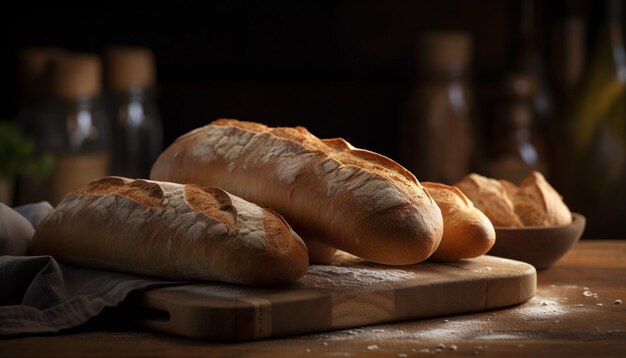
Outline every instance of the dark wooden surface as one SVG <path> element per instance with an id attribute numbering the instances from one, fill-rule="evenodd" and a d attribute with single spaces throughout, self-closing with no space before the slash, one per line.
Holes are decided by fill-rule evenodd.
<path id="1" fill-rule="evenodd" d="M 626 303 L 617 304 L 618 300 L 626 301 L 626 240 L 609 241 L 582 241 L 553 267 L 538 274 L 538 289 L 535 297 L 522 305 L 500 310 L 373 326 L 237 344 L 209 343 L 172 337 L 147 331 L 134 327 L 109 325 L 100 326 L 92 324 L 88 328 L 61 335 L 22 337 L 0 340 L 0 357 L 34 357 L 165 356 L 188 357 L 227 356 L 273 357 L 288 356 L 356 356 L 417 357 L 432 354 L 451 356 L 511 356 L 624 357 L 626 353 Z"/>

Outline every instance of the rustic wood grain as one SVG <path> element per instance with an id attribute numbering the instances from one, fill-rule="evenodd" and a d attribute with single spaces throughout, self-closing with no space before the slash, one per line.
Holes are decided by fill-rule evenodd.
<path id="1" fill-rule="evenodd" d="M 481 311 L 522 303 L 533 297 L 536 290 L 536 270 L 530 265 L 512 260 L 488 256 L 448 263 L 430 262 L 407 266 L 388 266 L 369 263 L 349 255 L 345 260 L 337 259 L 334 266 L 312 266 L 306 276 L 294 283 L 275 287 L 252 287 L 215 283 L 194 284 L 148 290 L 138 302 L 138 306 L 162 313 L 155 319 L 150 317 L 138 319 L 155 330 L 183 337 L 219 341 L 241 341 L 362 326 L 377 323 Z M 330 305 L 315 303 L 330 301 Z"/>
<path id="2" fill-rule="evenodd" d="M 524 304 L 499 310 L 385 324 L 237 344 L 214 343 L 178 338 L 146 331 L 139 327 L 113 323 L 94 325 L 62 335 L 20 337 L 0 340 L 0 357 L 105 357 L 114 356 L 195 357 L 220 356 L 260 357 L 301 356 L 305 357 L 332 356 L 362 356 L 375 357 L 424 356 L 442 350 L 437 356 L 553 357 L 557 356 L 580 357 L 623 357 L 626 347 L 626 303 L 616 304 L 617 299 L 626 300 L 626 240 L 600 241 L 580 241 L 563 259 L 551 268 L 538 273 L 538 288 L 536 296 Z"/>

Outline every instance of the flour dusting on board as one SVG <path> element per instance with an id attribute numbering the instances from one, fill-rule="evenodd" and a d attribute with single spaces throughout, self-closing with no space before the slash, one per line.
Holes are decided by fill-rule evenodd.
<path id="1" fill-rule="evenodd" d="M 336 288 L 363 287 L 372 286 L 378 284 L 384 284 L 416 278 L 414 273 L 396 269 L 355 267 L 330 266 L 322 265 L 311 265 L 307 274 L 300 281 L 310 286 L 318 288 Z"/>

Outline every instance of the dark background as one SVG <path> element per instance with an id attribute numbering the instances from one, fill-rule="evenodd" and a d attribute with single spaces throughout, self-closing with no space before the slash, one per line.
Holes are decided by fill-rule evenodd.
<path id="1" fill-rule="evenodd" d="M 107 45 L 140 45 L 150 47 L 156 54 L 159 90 L 159 106 L 163 120 L 166 145 L 185 132 L 221 117 L 257 121 L 272 125 L 303 125 L 319 137 L 343 137 L 355 145 L 397 158 L 399 153 L 400 122 L 415 75 L 414 47 L 417 33 L 426 30 L 466 30 L 474 36 L 474 52 L 470 78 L 476 101 L 475 125 L 480 131 L 489 127 L 493 107 L 499 99 L 499 85 L 505 73 L 510 70 L 519 51 L 520 1 L 480 0 L 441 0 L 437 1 L 381 0 L 294 1 L 270 0 L 258 2 L 220 1 L 192 4 L 181 2 L 153 2 L 148 6 L 134 8 L 122 3 L 97 3 L 93 8 L 61 7 L 19 9 L 5 12 L 0 25 L 0 118 L 15 118 L 19 108 L 19 93 L 16 76 L 18 49 L 25 46 L 57 46 L 72 50 L 98 53 Z M 567 13 L 580 13 L 587 19 L 588 39 L 593 39 L 603 9 L 601 2 L 583 1 L 536 1 L 537 43 L 547 64 L 551 63 L 551 25 Z M 603 227 L 592 224 L 586 234 L 608 236 L 626 233 L 622 225 Z M 623 212 L 612 214 L 620 219 L 626 218 Z M 574 210 L 584 212 L 584 208 L 573 206 Z"/>

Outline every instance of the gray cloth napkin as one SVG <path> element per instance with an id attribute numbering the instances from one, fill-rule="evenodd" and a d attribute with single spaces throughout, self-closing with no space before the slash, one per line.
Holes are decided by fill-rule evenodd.
<path id="1" fill-rule="evenodd" d="M 182 282 L 164 280 L 116 272 L 89 269 L 60 264 L 52 256 L 19 256 L 1 255 L 0 260 L 0 336 L 5 335 L 51 332 L 79 326 L 102 313 L 105 308 L 119 306 L 130 293 L 150 288 L 181 284 Z M 52 208 L 46 203 L 37 203 L 25 208 L 16 208 L 21 214 L 30 219 L 34 227 Z"/>

